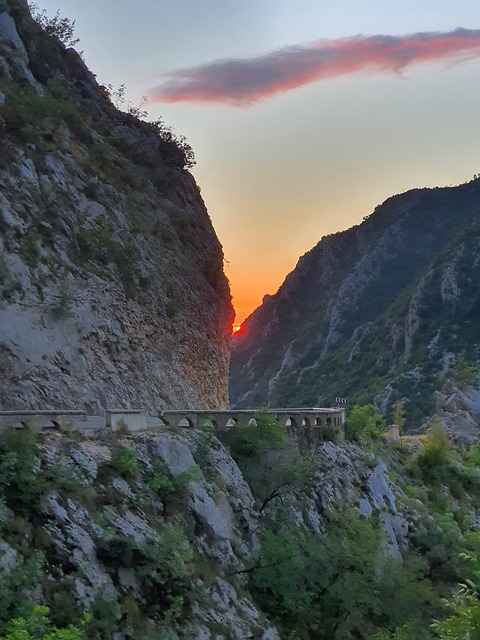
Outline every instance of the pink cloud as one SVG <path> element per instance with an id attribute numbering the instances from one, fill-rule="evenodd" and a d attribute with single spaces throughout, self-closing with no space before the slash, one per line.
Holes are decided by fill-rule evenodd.
<path id="1" fill-rule="evenodd" d="M 307 84 L 348 74 L 393 72 L 398 73 L 415 64 L 437 61 L 460 62 L 480 58 L 480 30 L 471 30 L 460 28 L 447 33 L 426 32 L 401 36 L 360 36 L 330 40 L 323 40 L 305 45 L 289 46 L 255 58 L 218 60 L 198 67 L 174 70 L 164 75 L 166 81 L 151 90 L 150 99 L 156 102 L 170 102 L 225 103 L 236 106 L 245 107 L 263 101 L 280 93 L 292 90 Z"/>

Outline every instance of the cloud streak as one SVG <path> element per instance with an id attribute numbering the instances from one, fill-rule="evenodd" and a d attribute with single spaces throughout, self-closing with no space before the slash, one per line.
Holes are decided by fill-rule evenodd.
<path id="1" fill-rule="evenodd" d="M 215 61 L 198 67 L 174 70 L 163 75 L 164 82 L 151 90 L 150 99 L 156 102 L 167 102 L 224 103 L 235 106 L 247 107 L 270 98 L 280 93 L 290 91 L 308 84 L 350 74 L 399 73 L 416 64 L 439 61 L 457 63 L 480 58 L 480 31 L 460 28 L 447 33 L 425 32 L 401 36 L 359 36 L 329 40 L 323 40 L 303 45 L 286 47 L 261 56 L 244 59 L 228 59 Z"/>

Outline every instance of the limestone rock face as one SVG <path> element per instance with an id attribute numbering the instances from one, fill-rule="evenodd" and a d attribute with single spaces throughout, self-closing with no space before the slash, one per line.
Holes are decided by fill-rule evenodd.
<path id="1" fill-rule="evenodd" d="M 477 441 L 480 427 L 480 388 L 470 388 L 462 390 L 454 385 L 448 384 L 443 390 L 444 393 L 436 392 L 435 396 L 436 412 L 447 432 L 459 442 L 469 445 Z"/>
<path id="2" fill-rule="evenodd" d="M 245 322 L 233 340 L 230 377 L 230 397 L 233 406 L 333 406 L 338 396 L 347 398 L 350 404 L 375 402 L 388 417 L 396 400 L 403 403 L 409 429 L 417 428 L 435 412 L 435 390 L 447 395 L 444 386 L 450 379 L 455 385 L 462 360 L 478 368 L 480 360 L 479 325 L 480 309 L 480 290 L 477 284 L 480 276 L 480 178 L 456 187 L 414 190 L 391 198 L 378 207 L 363 223 L 346 231 L 325 237 L 301 259 L 275 295 L 265 297 L 263 303 Z"/>
<path id="3" fill-rule="evenodd" d="M 247 581 L 241 570 L 253 563 L 259 548 L 256 530 L 259 526 L 259 516 L 252 494 L 239 469 L 218 440 L 213 438 L 207 452 L 212 475 L 210 480 L 203 476 L 193 457 L 201 433 L 187 430 L 176 433 L 164 431 L 117 438 L 108 432 L 76 442 L 59 434 L 48 434 L 38 448 L 38 469 L 49 470 L 57 486 L 46 488 L 38 507 L 38 517 L 42 524 L 42 565 L 36 596 L 37 601 L 47 601 L 53 588 L 68 593 L 82 610 L 91 610 L 99 602 L 110 609 L 119 629 L 129 628 L 121 620 L 121 603 L 134 599 L 146 622 L 153 624 L 180 588 L 187 588 L 182 579 L 183 564 L 202 563 L 206 578 L 196 576 L 194 596 L 184 607 L 188 637 L 211 640 L 219 638 L 258 638 L 278 640 L 280 635 L 254 604 L 246 588 Z M 0 520 L 0 577 L 4 582 L 25 561 L 21 553 L 9 544 L 8 530 Z M 112 460 L 119 449 L 130 452 L 136 463 L 131 470 L 117 468 Z M 17 538 L 18 543 L 33 536 L 34 527 L 31 523 Z M 122 640 L 133 636 L 119 631 L 117 637 Z M 223 635 L 215 634 L 221 627 Z M 68 491 L 64 481 L 70 482 Z"/>
<path id="4" fill-rule="evenodd" d="M 117 110 L 76 52 L 45 33 L 32 20 L 24 0 L 0 0 L 0 274 L 0 407 L 5 409 L 28 408 L 84 408 L 91 413 L 118 406 L 158 409 L 171 407 L 214 408 L 227 405 L 227 379 L 232 311 L 228 284 L 223 272 L 223 253 L 195 181 L 184 167 L 188 162 L 185 145 L 173 143 L 165 131 Z"/>
<path id="5" fill-rule="evenodd" d="M 408 536 L 409 531 L 408 518 L 412 517 L 401 508 L 405 496 L 399 487 L 392 484 L 388 476 L 388 471 L 385 462 L 375 460 L 375 456 L 352 444 L 339 446 L 326 442 L 315 450 L 320 463 L 320 469 L 314 491 L 317 515 L 320 519 L 326 515 L 336 513 L 340 509 L 354 507 L 366 518 L 371 518 L 373 513 L 379 516 L 383 531 L 382 542 L 383 555 L 401 561 L 402 553 L 406 551 L 409 545 Z"/>

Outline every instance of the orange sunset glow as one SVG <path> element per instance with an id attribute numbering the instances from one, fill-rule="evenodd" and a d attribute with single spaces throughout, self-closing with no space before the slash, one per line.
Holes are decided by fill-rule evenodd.
<path id="1" fill-rule="evenodd" d="M 326 2 L 304 0 L 300 7 L 289 0 L 244 0 L 235 4 L 216 1 L 168 3 L 162 1 L 142 3 L 142 11 L 133 17 L 130 3 L 59 0 L 41 0 L 48 13 L 72 14 L 87 62 L 101 82 L 126 87 L 126 97 L 134 106 L 142 103 L 142 96 L 148 96 L 146 108 L 151 119 L 161 118 L 192 146 L 197 162 L 192 171 L 224 251 L 238 327 L 260 305 L 265 294 L 274 294 L 300 258 L 326 235 L 357 225 L 388 197 L 415 188 L 463 183 L 478 172 L 480 140 L 478 123 L 480 52 L 478 0 L 432 0 L 378 3 L 373 0 Z M 182 25 L 182 40 L 190 46 L 179 46 L 177 25 Z M 112 10 L 118 27 L 112 29 Z"/>
<path id="2" fill-rule="evenodd" d="M 240 327 L 242 324 L 255 309 L 262 304 L 263 297 L 267 294 L 271 294 L 275 293 L 281 284 L 284 276 L 293 269 L 296 263 L 297 257 L 292 255 L 290 260 L 288 260 L 288 255 L 282 263 L 282 273 L 280 274 L 272 269 L 268 270 L 268 264 L 264 264 L 261 257 L 257 258 L 260 263 L 258 270 L 254 268 L 253 259 L 250 268 L 239 270 L 231 266 L 227 268 L 227 276 L 229 280 L 233 298 L 232 302 L 235 310 L 235 319 L 233 327 Z"/>

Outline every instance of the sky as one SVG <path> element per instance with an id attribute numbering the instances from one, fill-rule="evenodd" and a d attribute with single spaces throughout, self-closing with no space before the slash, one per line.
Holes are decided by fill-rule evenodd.
<path id="1" fill-rule="evenodd" d="M 225 254 L 225 266 L 239 325 L 261 302 L 263 295 L 274 293 L 302 255 L 326 235 L 357 225 L 388 197 L 412 188 L 451 185 L 469 180 L 480 171 L 480 7 L 477 0 L 267 0 L 80 0 L 38 0 L 37 4 L 52 16 L 57 12 L 76 21 L 76 33 L 87 64 L 102 84 L 125 85 L 127 98 L 137 107 L 146 95 L 150 118 L 162 117 L 180 135 L 184 135 L 195 151 L 197 163 L 193 170 Z"/>

